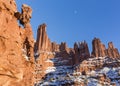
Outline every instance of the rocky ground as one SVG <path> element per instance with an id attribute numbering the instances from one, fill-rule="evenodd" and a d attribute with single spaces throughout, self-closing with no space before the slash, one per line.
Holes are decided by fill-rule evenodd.
<path id="1" fill-rule="evenodd" d="M 47 62 L 55 63 L 53 64 L 56 66 L 46 67 L 48 68 L 44 71 L 46 74 L 46 76 L 37 84 L 35 85 L 38 86 L 120 86 L 120 67 L 110 66 L 112 67 L 105 67 L 94 70 L 88 71 L 90 72 L 82 73 L 74 70 L 75 67 L 71 66 L 65 66 L 65 63 L 68 61 L 66 60 L 61 61 L 61 57 L 56 57 L 58 58 L 48 59 L 47 58 Z M 115 64 L 116 62 L 120 62 L 120 60 L 116 60 L 115 62 L 115 60 L 109 61 L 107 57 L 99 57 L 99 61 L 100 59 L 103 63 L 103 64 L 107 62 L 112 63 L 110 64 Z M 89 64 L 85 66 L 89 66 L 94 62 L 98 62 L 98 58 L 91 58 L 86 60 Z"/>

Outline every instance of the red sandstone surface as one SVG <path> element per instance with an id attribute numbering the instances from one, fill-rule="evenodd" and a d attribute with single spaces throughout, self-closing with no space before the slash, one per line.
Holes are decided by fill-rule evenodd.
<path id="1" fill-rule="evenodd" d="M 68 47 L 66 42 L 61 42 L 61 44 L 57 44 L 56 42 L 51 42 L 51 41 L 48 36 L 46 30 L 47 25 L 45 24 L 40 25 L 37 31 L 37 38 L 35 43 L 34 41 L 33 34 L 31 24 L 30 26 L 30 21 L 32 13 L 32 8 L 27 5 L 23 4 L 21 10 L 22 8 L 22 12 L 18 12 L 17 9 L 16 5 L 15 0 L 0 0 L 0 86 L 34 86 L 35 83 L 39 83 L 40 81 L 44 79 L 48 71 L 44 72 L 46 71 L 48 67 L 56 67 L 59 65 L 66 66 L 70 66 L 72 70 L 72 71 L 76 71 L 81 73 L 81 74 L 85 75 L 92 71 L 93 70 L 100 69 L 100 68 L 112 66 L 113 67 L 117 67 L 120 65 L 119 61 L 119 57 L 120 57 L 118 49 L 114 47 L 113 43 L 111 42 L 108 43 L 108 48 L 106 48 L 104 44 L 101 42 L 99 38 L 94 38 L 92 42 L 92 53 L 90 54 L 89 48 L 87 43 L 85 41 L 76 43 L 76 41 L 72 49 Z M 100 76 L 97 76 L 97 79 L 102 82 L 100 83 L 107 82 L 105 81 L 111 82 L 104 74 Z M 84 82 L 77 83 L 79 82 L 75 81 L 72 83 L 67 83 L 63 85 L 68 86 L 69 86 L 73 84 L 76 86 L 85 86 Z M 51 62 L 51 59 L 58 59 L 54 62 Z M 18 24 L 18 20 L 19 22 L 23 27 L 22 27 Z M 116 62 L 114 64 L 112 60 Z M 75 74 L 75 75 L 79 76 L 79 74 Z M 70 78 L 67 75 L 66 78 Z M 115 83 L 114 85 L 111 86 L 115 86 Z"/>

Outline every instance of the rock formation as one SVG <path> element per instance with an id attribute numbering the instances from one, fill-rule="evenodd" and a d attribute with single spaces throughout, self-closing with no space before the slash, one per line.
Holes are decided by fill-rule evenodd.
<path id="1" fill-rule="evenodd" d="M 17 13 L 16 4 L 14 0 L 0 0 L 0 47 L 0 65 L 0 86 L 29 86 L 33 85 L 33 81 L 34 81 L 32 77 L 34 76 L 32 75 L 33 69 L 33 65 L 34 58 L 31 54 L 33 53 L 32 48 L 33 50 L 33 44 L 34 44 L 32 36 L 33 36 L 32 31 L 32 29 L 29 33 L 27 28 L 31 29 L 28 27 L 24 28 L 24 29 L 20 27 L 19 26 L 17 22 L 17 18 L 15 16 L 16 11 Z M 26 47 L 25 49 L 22 47 Z M 26 52 L 27 54 L 24 53 Z"/>
<path id="2" fill-rule="evenodd" d="M 92 42 L 93 51 L 92 52 L 92 57 L 102 57 L 106 56 L 111 57 L 113 58 L 118 57 L 120 56 L 119 53 L 118 49 L 116 47 L 115 49 L 112 42 L 109 42 L 108 45 L 108 49 L 106 49 L 105 45 L 101 43 L 100 39 L 96 38 L 94 38 L 94 40 Z"/>
<path id="3" fill-rule="evenodd" d="M 74 64 L 78 64 L 84 60 L 91 57 L 90 56 L 90 55 L 87 43 L 85 41 L 77 44 L 76 42 L 74 45 L 75 56 L 74 57 L 75 61 Z"/>
<path id="4" fill-rule="evenodd" d="M 59 57 L 61 57 L 68 58 L 69 56 L 69 50 L 67 46 L 66 42 L 61 42 L 61 44 L 59 46 L 59 51 L 56 55 Z"/>
<path id="5" fill-rule="evenodd" d="M 100 39 L 96 38 L 94 38 L 94 40 L 92 42 L 92 48 L 93 52 L 92 50 L 92 56 L 95 57 L 102 57 L 106 56 L 105 49 L 106 51 L 105 45 L 101 43 Z"/>
<path id="6" fill-rule="evenodd" d="M 81 42 L 79 45 L 80 57 L 83 61 L 84 60 L 90 57 L 89 49 L 87 44 L 84 40 L 84 42 Z"/>
<path id="7" fill-rule="evenodd" d="M 61 42 L 60 46 L 59 47 L 60 51 L 67 51 L 67 46 L 66 42 Z"/>
<path id="8" fill-rule="evenodd" d="M 59 52 L 59 47 L 60 45 L 55 42 L 52 42 L 51 46 L 52 52 Z"/>
<path id="9" fill-rule="evenodd" d="M 48 37 L 46 30 L 46 24 L 43 24 L 39 26 L 37 32 L 37 40 L 36 40 L 34 49 L 35 55 L 34 55 L 36 59 L 36 63 L 35 70 L 37 72 L 38 71 L 42 73 L 36 73 L 35 78 L 36 80 L 36 82 L 40 80 L 44 77 L 45 73 L 44 72 L 47 67 L 53 64 L 47 63 L 46 62 L 48 58 L 53 58 L 54 56 L 54 52 L 53 54 L 54 50 L 58 50 L 55 48 L 57 48 L 57 44 L 56 43 L 52 43 Z M 38 68 L 39 65 L 39 70 Z"/>
<path id="10" fill-rule="evenodd" d="M 108 49 L 106 49 L 107 55 L 108 57 L 112 57 L 115 58 L 120 56 L 119 53 L 118 49 L 116 48 L 114 48 L 114 46 L 112 42 L 109 42 L 108 45 Z"/>
<path id="11" fill-rule="evenodd" d="M 39 26 L 37 33 L 37 38 L 35 46 L 35 51 L 41 53 L 39 52 L 46 51 L 51 51 L 51 43 L 50 39 L 49 39 L 47 34 L 46 31 L 46 24 L 43 24 Z"/>
<path id="12" fill-rule="evenodd" d="M 24 4 L 22 6 L 22 12 L 21 13 L 19 12 L 15 12 L 15 14 L 14 14 L 17 19 L 20 20 L 20 24 L 23 24 L 21 25 L 26 26 L 26 24 L 30 23 L 30 20 L 32 16 L 32 10 L 28 5 Z"/>
<path id="13" fill-rule="evenodd" d="M 30 26 L 30 21 L 32 14 L 32 8 L 27 5 L 23 4 L 22 7 L 22 12 L 18 12 L 17 9 L 16 5 L 15 0 L 0 0 L 0 86 L 34 86 L 34 84 L 40 82 L 38 81 L 45 77 L 46 72 L 45 71 L 49 66 L 55 67 L 56 65 L 61 66 L 66 66 L 70 69 L 81 72 L 84 76 L 89 71 L 108 66 L 113 66 L 117 67 L 120 65 L 118 56 L 119 58 L 120 56 L 117 48 L 114 48 L 112 41 L 108 43 L 108 49 L 106 49 L 105 45 L 101 43 L 100 39 L 96 38 L 92 41 L 92 45 L 93 51 L 92 49 L 92 54 L 90 57 L 89 49 L 87 44 L 85 41 L 80 43 L 76 43 L 74 44 L 74 48 L 70 48 L 68 47 L 66 42 L 61 42 L 61 44 L 57 44 L 56 42 L 51 42 L 51 41 L 48 36 L 46 30 L 46 24 L 43 24 L 38 27 L 37 35 L 37 39 L 35 43 L 34 41 L 33 34 L 31 24 Z M 99 57 L 97 58 L 87 59 L 91 57 Z M 49 61 L 54 58 L 54 62 Z M 112 60 L 116 61 L 116 63 L 112 63 Z M 17 21 L 19 21 L 19 25 Z M 22 25 L 23 27 L 19 26 Z M 102 77 L 99 78 L 102 79 Z M 104 57 L 107 56 L 106 58 Z M 67 66 L 72 66 L 70 67 Z"/>
<path id="14" fill-rule="evenodd" d="M 77 43 L 74 43 L 74 50 L 73 54 L 74 52 L 74 57 L 73 62 L 74 64 L 78 64 L 80 60 L 79 55 L 79 47 Z"/>

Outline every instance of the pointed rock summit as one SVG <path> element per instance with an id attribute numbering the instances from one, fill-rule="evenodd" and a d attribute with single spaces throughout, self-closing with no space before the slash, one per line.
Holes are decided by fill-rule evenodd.
<path id="1" fill-rule="evenodd" d="M 114 57 L 112 58 L 120 57 L 119 52 L 117 48 L 114 48 L 114 46 L 112 42 L 109 42 L 108 45 L 108 49 L 106 49 L 106 53 L 108 57 Z"/>
<path id="2" fill-rule="evenodd" d="M 119 52 L 117 48 L 114 48 L 114 46 L 112 42 L 109 42 L 108 45 L 108 49 L 106 49 L 105 45 L 101 43 L 100 39 L 96 38 L 94 38 L 92 42 L 92 50 L 93 48 L 92 55 L 94 57 L 103 57 L 107 56 L 112 58 L 119 57 L 120 57 Z"/>
<path id="3" fill-rule="evenodd" d="M 91 57 L 90 56 L 90 55 L 87 43 L 85 41 L 80 43 L 75 43 L 74 45 L 75 57 L 74 56 L 75 61 L 74 64 L 78 64 L 84 60 Z"/>
<path id="4" fill-rule="evenodd" d="M 102 57 L 106 56 L 105 49 L 106 51 L 105 45 L 101 43 L 100 39 L 98 38 L 94 38 L 92 42 L 92 48 L 93 52 L 92 50 L 92 56 L 95 57 Z"/>
<path id="5" fill-rule="evenodd" d="M 37 38 L 35 46 L 35 49 L 36 47 L 35 51 L 41 53 L 39 52 L 46 51 L 50 51 L 51 49 L 51 42 L 49 38 L 48 37 L 46 30 L 46 24 L 43 24 L 39 26 L 37 32 Z"/>

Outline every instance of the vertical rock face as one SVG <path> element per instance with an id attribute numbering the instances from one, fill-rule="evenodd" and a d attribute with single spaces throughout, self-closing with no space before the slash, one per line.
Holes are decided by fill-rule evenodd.
<path id="1" fill-rule="evenodd" d="M 112 42 L 109 42 L 108 45 L 108 49 L 106 49 L 107 55 L 109 57 L 113 57 L 114 58 L 119 57 L 119 53 L 117 48 L 114 48 L 114 46 Z"/>
<path id="2" fill-rule="evenodd" d="M 80 57 L 79 46 L 76 42 L 74 45 L 74 52 L 75 50 L 74 57 L 74 61 L 73 59 L 74 62 L 72 63 L 77 64 L 79 64 L 80 60 Z"/>
<path id="3" fill-rule="evenodd" d="M 69 56 L 69 50 L 67 46 L 66 42 L 61 42 L 61 44 L 59 46 L 59 53 L 56 54 L 60 57 L 68 58 Z"/>
<path id="4" fill-rule="evenodd" d="M 59 47 L 60 51 L 67 51 L 67 46 L 66 42 L 61 42 L 60 46 Z"/>
<path id="5" fill-rule="evenodd" d="M 75 57 L 74 56 L 75 62 L 73 63 L 78 64 L 82 61 L 90 57 L 90 55 L 87 43 L 85 41 L 77 44 L 76 42 L 74 45 Z"/>
<path id="6" fill-rule="evenodd" d="M 50 51 L 51 49 L 51 42 L 47 35 L 46 30 L 46 24 L 43 24 L 39 26 L 37 33 L 37 40 L 35 46 L 37 48 L 34 50 L 39 52 L 42 51 Z"/>
<path id="7" fill-rule="evenodd" d="M 106 50 L 105 45 L 101 43 L 100 39 L 96 38 L 94 38 L 94 40 L 92 42 L 92 50 L 93 48 L 92 55 L 94 57 L 102 57 L 106 56 L 105 51 Z"/>
<path id="8" fill-rule="evenodd" d="M 52 42 L 52 46 L 51 44 L 52 48 L 52 52 L 58 52 L 59 50 L 59 44 L 55 43 L 57 42 Z"/>
<path id="9" fill-rule="evenodd" d="M 87 43 L 85 41 L 79 44 L 80 57 L 81 58 L 84 60 L 90 57 L 90 55 Z"/>
<path id="10" fill-rule="evenodd" d="M 21 35 L 22 41 L 22 47 L 24 51 L 24 55 L 22 56 L 25 56 L 28 61 L 28 63 L 26 63 L 26 69 L 25 67 L 24 78 L 25 76 L 24 81 L 25 81 L 24 85 L 31 85 L 32 84 L 33 86 L 34 80 L 33 76 L 34 68 L 34 41 L 32 29 L 30 24 L 31 14 L 32 16 L 32 11 L 31 7 L 30 7 L 27 5 L 23 4 L 22 7 L 22 11 L 20 15 L 20 18 L 18 18 L 16 17 L 24 27 Z"/>
<path id="11" fill-rule="evenodd" d="M 31 54 L 29 53 L 33 53 L 32 48 L 33 50 L 33 45 L 32 32 L 28 32 L 28 26 L 25 28 L 24 29 L 20 28 L 17 22 L 17 19 L 19 18 L 16 18 L 15 13 L 17 12 L 16 5 L 15 1 L 13 0 L 0 0 L 0 47 L 0 65 L 0 86 L 29 86 L 33 85 L 33 80 L 32 76 L 33 68 L 33 58 Z M 32 60 L 29 60 L 30 58 Z M 28 58 L 29 56 L 29 59 Z"/>
<path id="12" fill-rule="evenodd" d="M 114 48 L 113 43 L 111 42 L 108 43 L 108 49 L 106 49 L 104 44 L 101 43 L 100 39 L 96 38 L 92 41 L 93 52 L 92 50 L 92 56 L 95 57 L 105 57 L 103 56 L 113 57 L 111 58 L 119 57 L 119 52 L 117 48 Z"/>
<path id="13" fill-rule="evenodd" d="M 45 73 L 45 71 L 44 73 L 45 69 L 50 65 L 47 63 L 46 64 L 46 60 L 51 57 L 54 57 L 52 53 L 50 52 L 53 50 L 53 52 L 55 48 L 56 50 L 56 44 L 55 43 L 51 43 L 50 39 L 48 37 L 46 30 L 46 24 L 43 24 L 39 26 L 37 32 L 37 39 L 35 45 L 34 52 L 35 50 L 36 64 L 37 64 L 35 68 L 37 70 L 37 68 L 38 64 L 41 68 L 42 69 L 38 69 L 38 70 L 42 72 L 40 73 L 36 73 L 36 77 L 35 75 L 37 81 L 38 80 L 40 80 L 43 76 L 44 78 Z M 50 48 L 54 48 L 52 49 Z"/>
<path id="14" fill-rule="evenodd" d="M 20 33 L 24 35 L 22 35 L 23 43 L 23 48 L 26 52 L 26 55 L 29 57 L 33 57 L 34 55 L 33 56 L 34 51 L 33 50 L 34 46 L 34 42 L 32 29 L 30 24 L 30 20 L 32 16 L 32 11 L 31 7 L 27 6 L 29 5 L 23 4 L 22 7 L 22 12 L 21 13 L 19 12 L 15 12 L 14 15 L 19 21 L 21 25 L 22 24 L 24 27 L 23 33 Z"/>

